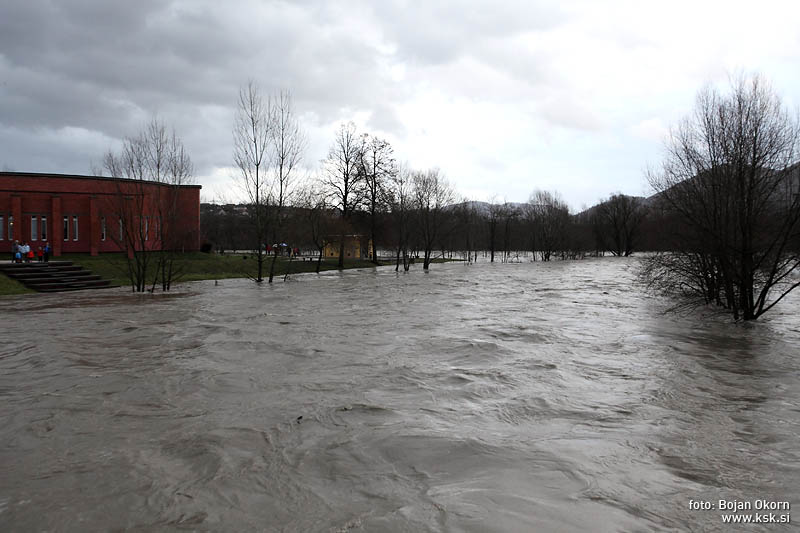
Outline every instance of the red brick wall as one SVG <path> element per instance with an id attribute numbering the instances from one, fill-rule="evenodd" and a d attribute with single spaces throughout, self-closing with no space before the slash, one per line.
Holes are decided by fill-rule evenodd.
<path id="1" fill-rule="evenodd" d="M 117 252 L 122 250 L 116 238 L 119 217 L 122 212 L 123 198 L 137 198 L 137 209 L 132 209 L 137 219 L 139 213 L 149 217 L 152 236 L 146 245 L 149 250 L 162 246 L 156 236 L 158 214 L 169 211 L 158 206 L 176 205 L 175 225 L 166 224 L 164 229 L 171 228 L 171 235 L 180 236 L 181 248 L 196 251 L 200 246 L 200 186 L 182 186 L 176 189 L 150 182 L 139 182 L 123 179 L 65 175 L 0 172 L 0 214 L 3 226 L 0 242 L 0 253 L 10 252 L 13 240 L 28 242 L 34 250 L 49 242 L 56 257 L 62 253 L 85 252 L 96 254 L 100 252 Z M 37 240 L 31 240 L 31 216 L 47 217 L 47 241 L 41 240 L 41 226 Z M 63 216 L 68 216 L 68 240 L 63 240 Z M 101 240 L 101 219 L 105 217 L 107 240 Z M 8 238 L 9 216 L 13 216 L 13 239 Z M 76 215 L 78 220 L 78 239 L 74 240 L 74 226 L 73 219 Z"/>

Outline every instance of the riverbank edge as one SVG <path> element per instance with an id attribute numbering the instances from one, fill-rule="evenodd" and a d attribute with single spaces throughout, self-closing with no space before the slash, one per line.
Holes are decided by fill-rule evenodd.
<path id="1" fill-rule="evenodd" d="M 255 264 L 252 254 L 239 253 L 222 255 L 194 252 L 181 259 L 186 271 L 173 282 L 177 284 L 188 282 L 229 279 L 253 279 Z M 109 254 L 94 256 L 87 254 L 65 254 L 57 260 L 71 261 L 104 278 L 111 280 L 112 284 L 128 289 L 132 286 L 125 274 L 126 261 L 121 254 Z M 278 257 L 274 276 L 276 280 L 281 280 L 287 273 L 291 275 L 316 273 L 317 258 L 293 259 Z M 20 282 L 0 273 L 0 297 L 36 294 L 42 294 L 26 287 Z M 376 264 L 370 260 L 346 260 L 342 270 L 363 269 L 394 265 L 394 262 L 380 262 Z M 323 259 L 320 268 L 320 272 L 339 269 L 337 260 Z M 265 260 L 262 276 L 267 280 L 272 257 Z M 447 262 L 451 260 L 437 259 L 435 263 Z M 160 284 L 155 287 L 160 289 Z"/>

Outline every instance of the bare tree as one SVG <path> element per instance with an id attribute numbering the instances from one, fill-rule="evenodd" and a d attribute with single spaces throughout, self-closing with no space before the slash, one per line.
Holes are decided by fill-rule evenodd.
<path id="1" fill-rule="evenodd" d="M 451 187 L 437 169 L 431 169 L 423 172 L 415 172 L 412 177 L 414 187 L 415 205 L 417 212 L 418 225 L 423 253 L 423 269 L 428 271 L 432 258 L 432 252 L 434 244 L 441 229 L 444 207 L 453 202 L 453 192 Z"/>
<path id="2" fill-rule="evenodd" d="M 500 236 L 498 233 L 502 230 L 502 262 L 506 262 L 509 260 L 513 234 L 513 227 L 519 215 L 518 209 L 512 204 L 506 201 L 498 204 L 494 198 L 490 202 L 486 220 L 488 227 L 488 240 L 490 256 L 490 262 L 494 262 L 496 252 L 498 251 L 498 240 Z"/>
<path id="3" fill-rule="evenodd" d="M 270 210 L 274 214 L 272 242 L 276 243 L 280 240 L 286 240 L 283 234 L 284 224 L 284 209 L 291 197 L 293 183 L 296 179 L 297 167 L 301 163 L 306 141 L 305 136 L 299 125 L 292 102 L 291 95 L 288 91 L 281 91 L 271 99 L 270 110 L 269 142 L 270 158 L 269 162 L 274 174 L 274 208 Z M 269 282 L 273 282 L 277 252 L 272 257 L 269 274 Z"/>
<path id="4" fill-rule="evenodd" d="M 569 210 L 567 204 L 562 200 L 557 192 L 552 192 L 537 190 L 531 196 L 525 208 L 526 212 L 526 218 L 532 222 L 533 246 L 534 255 L 537 251 L 542 261 L 549 261 L 556 252 L 563 252 L 566 247 L 566 241 L 569 222 Z"/>
<path id="5" fill-rule="evenodd" d="M 774 90 L 759 76 L 733 78 L 728 95 L 708 87 L 699 93 L 694 112 L 673 129 L 667 142 L 667 156 L 660 170 L 651 172 L 648 177 L 666 214 L 673 221 L 675 253 L 657 255 L 647 265 L 645 276 L 657 288 L 697 301 L 716 304 L 731 312 L 735 319 L 753 320 L 769 310 L 800 284 L 791 274 L 800 264 L 796 243 L 800 229 L 800 198 L 792 192 L 794 170 L 800 143 L 800 120 L 786 111 Z"/>
<path id="6" fill-rule="evenodd" d="M 305 226 L 307 230 L 307 235 L 308 239 L 314 246 L 317 253 L 316 272 L 319 273 L 323 257 L 325 242 L 325 236 L 329 233 L 331 225 L 331 219 L 329 206 L 327 205 L 325 193 L 312 185 L 299 190 L 296 207 L 304 211 Z"/>
<path id="7" fill-rule="evenodd" d="M 247 196 L 249 203 L 249 213 L 253 224 L 255 240 L 252 244 L 257 260 L 257 273 L 254 279 L 259 283 L 263 281 L 263 268 L 265 256 L 264 246 L 267 235 L 269 198 L 271 190 L 267 172 L 269 165 L 269 144 L 272 134 L 271 107 L 270 100 L 264 100 L 259 87 L 251 80 L 246 86 L 240 88 L 233 131 L 234 143 L 234 162 L 239 172 L 238 179 Z"/>
<path id="8" fill-rule="evenodd" d="M 396 164 L 393 154 L 393 149 L 387 141 L 374 137 L 370 137 L 365 134 L 360 152 L 360 170 L 364 179 L 366 201 L 370 216 L 370 233 L 373 249 L 373 263 L 378 265 L 377 242 L 377 219 L 378 213 L 385 199 L 388 184 L 397 172 Z"/>
<path id="9" fill-rule="evenodd" d="M 160 120 L 153 118 L 137 136 L 125 138 L 120 153 L 107 152 L 103 159 L 103 167 L 113 176 L 128 179 L 117 183 L 117 193 L 108 207 L 118 218 L 118 231 L 111 230 L 106 233 L 126 252 L 128 276 L 134 291 L 141 292 L 152 282 L 151 292 L 160 281 L 162 290 L 169 290 L 172 283 L 180 273 L 177 253 L 182 252 L 188 236 L 182 233 L 178 209 L 179 187 L 191 182 L 193 171 L 192 163 L 181 141 L 174 130 L 170 132 Z M 151 277 L 153 260 L 155 263 L 155 274 Z M 161 185 L 153 188 L 152 183 Z"/>
<path id="10" fill-rule="evenodd" d="M 463 240 L 463 259 L 469 263 L 477 259 L 477 246 L 476 227 L 479 223 L 480 218 L 474 203 L 465 198 L 456 206 L 454 212 L 458 227 L 459 233 Z"/>
<path id="11" fill-rule="evenodd" d="M 391 179 L 390 186 L 387 190 L 387 199 L 394 228 L 394 232 L 396 259 L 396 271 L 399 271 L 401 260 L 405 271 L 410 269 L 410 238 L 412 230 L 412 219 L 414 203 L 412 171 L 406 166 L 401 166 Z"/>
<path id="12" fill-rule="evenodd" d="M 490 256 L 490 262 L 494 263 L 495 254 L 497 246 L 497 229 L 502 213 L 502 204 L 497 203 L 496 199 L 492 198 L 489 203 L 487 216 L 488 232 L 488 240 Z"/>
<path id="13" fill-rule="evenodd" d="M 158 258 L 158 265 L 162 290 L 170 290 L 172 282 L 183 273 L 182 263 L 178 259 L 183 252 L 187 241 L 191 236 L 186 234 L 182 228 L 183 224 L 180 218 L 178 186 L 190 184 L 193 174 L 193 165 L 182 143 L 178 138 L 173 130 L 170 135 L 166 136 L 166 145 L 162 155 L 166 164 L 160 168 L 160 182 L 170 186 L 157 188 L 156 207 L 157 211 L 156 230 L 160 244 Z M 159 134 L 158 139 L 165 137 Z"/>
<path id="14" fill-rule="evenodd" d="M 630 256 L 638 244 L 641 226 L 645 216 L 645 210 L 641 199 L 621 194 L 615 194 L 600 203 L 596 208 L 594 220 L 597 236 L 600 240 L 604 249 L 609 250 L 614 256 Z"/>
<path id="15" fill-rule="evenodd" d="M 527 234 L 527 246 L 531 253 L 532 261 L 536 262 L 538 244 L 537 239 L 537 235 L 538 231 L 537 227 L 539 215 L 539 209 L 536 204 L 533 203 L 532 197 L 527 203 L 522 206 L 521 213 L 524 220 L 524 227 Z"/>
<path id="16" fill-rule="evenodd" d="M 514 225 L 519 215 L 519 210 L 513 205 L 505 201 L 500 212 L 503 224 L 503 262 L 508 262 L 510 259 Z"/>
<path id="17" fill-rule="evenodd" d="M 330 203 L 340 214 L 340 244 L 338 267 L 343 269 L 344 263 L 344 257 L 345 239 L 352 212 L 362 202 L 364 194 L 363 181 L 363 176 L 360 170 L 362 142 L 357 133 L 355 124 L 351 122 L 346 124 L 342 124 L 337 132 L 327 158 L 324 162 L 324 170 L 322 178 L 322 183 L 327 192 Z"/>
<path id="18" fill-rule="evenodd" d="M 120 153 L 107 152 L 103 158 L 103 166 L 111 176 L 130 179 L 130 183 L 117 182 L 117 192 L 111 201 L 110 211 L 117 217 L 118 231 L 112 230 L 109 234 L 112 240 L 125 252 L 127 273 L 133 292 L 144 292 L 148 283 L 148 274 L 152 256 L 146 253 L 148 245 L 146 231 L 148 227 L 145 216 L 147 209 L 144 181 L 147 177 L 146 152 L 143 146 L 143 138 L 139 137 L 125 137 Z"/>

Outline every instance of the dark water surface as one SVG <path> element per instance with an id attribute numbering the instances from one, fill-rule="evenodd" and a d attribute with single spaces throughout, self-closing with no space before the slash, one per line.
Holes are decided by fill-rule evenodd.
<path id="1" fill-rule="evenodd" d="M 0 299 L 0 531 L 180 530 L 253 531 L 729 531 L 717 511 L 689 510 L 689 500 L 787 501 L 800 507 L 800 298 L 794 296 L 757 324 L 732 324 L 727 318 L 663 315 L 665 302 L 647 297 L 634 283 L 636 261 L 607 259 L 544 264 L 434 265 L 432 273 L 395 274 L 392 269 L 311 275 L 259 288 L 244 280 L 187 284 L 176 294 L 148 296 L 103 291 Z M 749 526 L 744 531 L 783 531 L 787 526 Z"/>

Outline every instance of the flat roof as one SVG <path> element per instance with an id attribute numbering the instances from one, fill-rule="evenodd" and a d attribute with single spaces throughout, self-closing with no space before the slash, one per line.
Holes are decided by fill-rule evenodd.
<path id="1" fill-rule="evenodd" d="M 124 182 L 139 181 L 134 179 L 114 177 L 80 175 L 70 174 L 44 173 L 19 172 L 5 171 L 0 171 L 0 178 L 5 176 L 12 177 L 37 178 L 83 179 L 107 181 L 119 181 Z M 178 185 L 178 187 L 187 188 L 203 188 L 198 184 L 187 184 L 183 185 Z M 150 180 L 141 180 L 148 183 L 157 184 L 168 186 L 172 186 L 171 184 L 152 181 Z"/>

